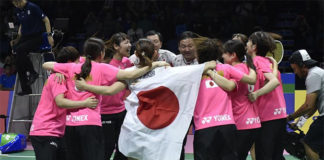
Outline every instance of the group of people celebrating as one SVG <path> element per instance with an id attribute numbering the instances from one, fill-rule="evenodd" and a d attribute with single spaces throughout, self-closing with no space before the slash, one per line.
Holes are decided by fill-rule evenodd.
<path id="1" fill-rule="evenodd" d="M 114 160 L 135 159 L 124 154 L 118 147 L 118 138 L 127 112 L 124 102 L 128 94 L 133 92 L 134 80 L 143 78 L 158 67 L 173 67 L 190 65 L 205 64 L 195 108 L 193 113 L 194 139 L 194 160 L 213 160 L 217 159 L 240 160 L 246 159 L 249 151 L 254 145 L 256 159 L 272 160 L 283 159 L 283 143 L 286 130 L 287 117 L 285 100 L 283 94 L 281 78 L 277 63 L 272 57 L 266 57 L 267 52 L 272 52 L 275 48 L 274 40 L 268 33 L 260 31 L 252 33 L 248 38 L 242 34 L 234 34 L 234 38 L 223 43 L 220 40 L 201 36 L 190 31 L 183 32 L 179 38 L 178 43 L 180 54 L 176 55 L 169 51 L 162 49 L 162 37 L 160 33 L 155 31 L 149 31 L 145 37 L 136 41 L 134 54 L 130 57 L 131 45 L 129 39 L 125 33 L 116 33 L 106 42 L 98 38 L 91 37 L 84 44 L 82 56 L 75 48 L 68 46 L 61 49 L 56 56 L 56 62 L 47 62 L 42 65 L 45 69 L 53 71 L 46 82 L 30 131 L 30 136 L 36 155 L 36 160 L 49 159 L 72 159 L 97 160 L 109 159 L 115 149 Z M 174 155 L 175 159 L 184 159 L 184 148 L 183 153 L 179 155 Z"/>

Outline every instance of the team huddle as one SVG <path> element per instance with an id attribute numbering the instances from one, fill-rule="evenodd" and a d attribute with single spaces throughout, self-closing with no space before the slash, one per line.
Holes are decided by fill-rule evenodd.
<path id="1" fill-rule="evenodd" d="M 283 143 L 287 120 L 286 107 L 278 64 L 272 57 L 266 57 L 267 52 L 272 52 L 275 48 L 274 40 L 268 33 L 260 31 L 252 34 L 248 38 L 241 34 L 235 34 L 232 39 L 223 43 L 219 40 L 201 36 L 189 31 L 184 32 L 180 35 L 178 43 L 180 54 L 176 55 L 169 51 L 161 49 L 162 43 L 162 35 L 155 31 L 149 31 L 145 37 L 136 41 L 134 54 L 130 58 L 131 45 L 126 33 L 116 33 L 106 42 L 98 38 L 89 38 L 84 44 L 82 57 L 74 47 L 64 47 L 56 54 L 56 62 L 47 62 L 42 65 L 45 69 L 53 71 L 44 87 L 40 101 L 34 117 L 30 132 L 31 139 L 37 159 L 73 159 L 77 160 L 110 159 L 114 150 L 114 159 L 139 159 L 143 160 L 158 159 L 184 159 L 185 136 L 191 120 L 195 130 L 194 137 L 194 160 L 236 159 L 245 160 L 250 150 L 255 148 L 256 159 L 276 160 L 283 158 Z M 143 83 L 151 80 L 155 76 L 161 76 L 160 71 L 164 74 L 183 74 L 183 79 L 179 78 L 174 85 L 184 89 L 186 85 L 198 84 L 196 97 L 192 94 L 182 95 L 188 99 L 193 99 L 193 109 L 189 112 L 175 111 L 172 107 L 172 91 L 166 95 L 165 88 L 150 91 L 143 94 L 139 91 L 146 91 Z M 156 132 L 164 128 L 171 127 L 175 129 L 180 126 L 168 125 L 176 122 L 176 116 L 184 114 L 188 117 L 182 130 L 181 134 L 166 133 L 162 136 Z M 167 134 L 174 136 L 174 143 L 168 144 L 170 149 L 161 150 Z M 150 134 L 150 138 L 139 138 L 143 132 Z M 160 144 L 160 147 L 150 147 L 150 142 Z M 130 127 L 134 125 L 147 126 L 145 129 Z M 152 115 L 143 113 L 153 108 Z M 184 106 L 178 105 L 185 108 L 191 104 Z M 138 120 L 132 117 L 139 117 Z M 223 60 L 224 64 L 219 61 Z"/>

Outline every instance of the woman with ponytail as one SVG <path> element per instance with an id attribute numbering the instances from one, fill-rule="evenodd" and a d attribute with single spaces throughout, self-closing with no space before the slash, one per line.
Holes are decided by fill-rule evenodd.
<path id="1" fill-rule="evenodd" d="M 97 99 L 101 100 L 101 96 L 92 92 L 82 91 L 78 90 L 75 85 L 75 80 L 84 79 L 87 83 L 95 85 L 112 85 L 115 81 L 133 79 L 138 77 L 155 68 L 156 67 L 168 65 L 166 62 L 156 62 L 150 67 L 145 67 L 131 71 L 124 71 L 108 64 L 99 63 L 103 60 L 105 54 L 105 48 L 104 43 L 101 39 L 95 38 L 89 38 L 84 44 L 84 53 L 86 58 L 85 62 L 80 64 L 70 63 L 61 64 L 53 62 L 47 62 L 43 64 L 43 68 L 61 73 L 65 76 L 68 90 L 67 97 L 72 100 L 77 100 L 95 96 Z M 79 109 L 74 109 L 67 113 L 66 131 L 67 153 L 68 153 L 67 158 L 70 160 L 100 160 L 104 159 L 104 150 L 102 126 L 100 112 L 100 106 L 98 106 L 94 109 L 85 108 Z M 124 86 L 122 82 L 115 82 L 119 85 Z M 112 92 L 108 94 L 113 94 L 116 92 Z"/>
<path id="2" fill-rule="evenodd" d="M 269 59 L 265 57 L 267 52 L 273 51 L 276 47 L 273 39 L 269 34 L 260 31 L 254 33 L 250 35 L 247 45 L 247 53 L 253 58 L 253 62 L 256 68 L 257 74 L 257 82 L 252 89 L 254 91 L 249 94 L 249 98 L 256 106 L 260 119 L 261 123 L 261 127 L 258 131 L 256 139 L 255 144 L 256 159 L 261 160 L 279 160 L 283 159 L 283 135 L 285 134 L 286 118 L 287 117 L 285 99 L 284 99 L 280 73 L 274 70 L 278 70 L 273 65 Z"/>
<path id="3" fill-rule="evenodd" d="M 134 71 L 134 69 L 141 68 L 154 65 L 153 59 L 156 55 L 158 51 L 154 48 L 154 46 L 153 42 L 148 39 L 140 39 L 135 45 L 135 54 L 139 60 L 139 64 L 131 68 L 126 69 Z M 126 103 L 126 108 L 128 107 L 133 109 L 134 103 L 136 103 L 138 98 L 134 98 L 134 96 L 139 90 L 140 86 L 135 85 L 140 83 L 141 81 L 150 78 L 156 74 L 160 68 L 158 68 L 142 76 L 134 81 L 127 81 L 128 86 L 131 91 L 131 96 L 129 96 L 126 100 L 128 103 Z M 94 86 L 84 82 L 86 81 L 77 81 L 77 87 L 82 90 L 86 90 L 100 94 L 106 94 L 105 91 L 109 89 L 108 86 Z M 207 69 L 215 68 L 215 62 L 208 62 L 205 66 L 205 71 L 209 70 Z M 123 132 L 131 132 L 126 125 L 123 124 L 122 126 L 121 135 Z M 119 144 L 124 144 L 128 142 L 123 141 L 123 139 L 119 139 Z M 143 152 L 137 152 L 135 153 L 139 156 L 145 154 L 144 150 Z M 131 118 L 132 111 L 128 111 L 126 117 L 130 116 Z M 132 104 L 131 106 L 127 106 L 127 104 L 131 104 L 130 103 Z"/>

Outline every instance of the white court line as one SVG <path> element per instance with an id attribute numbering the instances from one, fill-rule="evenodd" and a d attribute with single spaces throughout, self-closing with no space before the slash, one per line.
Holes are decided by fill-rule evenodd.
<path id="1" fill-rule="evenodd" d="M 5 154 L 1 154 L 0 157 L 4 156 L 3 157 L 17 158 L 35 158 L 35 156 L 23 156 L 13 155 Z"/>

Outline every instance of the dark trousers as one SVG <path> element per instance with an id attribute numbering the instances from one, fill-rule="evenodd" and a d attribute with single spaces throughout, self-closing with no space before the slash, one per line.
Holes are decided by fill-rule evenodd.
<path id="1" fill-rule="evenodd" d="M 115 148 L 116 151 L 114 156 L 114 160 L 127 160 L 127 157 L 126 157 L 119 151 L 118 146 L 118 140 L 121 128 L 121 126 L 124 120 L 126 113 L 126 111 L 122 111 L 124 112 L 113 114 L 105 114 L 101 115 L 102 124 L 104 139 L 104 146 L 105 160 L 109 160 Z"/>
<path id="2" fill-rule="evenodd" d="M 238 157 L 239 160 L 246 160 L 247 156 L 248 156 L 248 152 L 249 152 L 252 146 L 255 141 L 256 136 L 257 132 L 258 129 L 249 129 L 245 130 L 237 130 L 236 133 L 236 142 Z"/>
<path id="3" fill-rule="evenodd" d="M 259 129 L 256 138 L 255 145 L 256 159 L 259 160 L 284 160 L 283 154 L 284 148 L 284 144 L 283 146 L 285 136 L 286 128 L 286 119 L 284 118 L 280 119 L 263 122 L 261 124 L 262 127 Z"/>
<path id="4" fill-rule="evenodd" d="M 226 125 L 207 128 L 206 129 L 196 130 L 194 136 L 194 159 L 197 160 L 237 160 L 237 153 L 235 143 L 236 143 L 235 136 L 236 128 L 234 124 L 230 124 L 232 125 Z"/>
<path id="5" fill-rule="evenodd" d="M 34 69 L 33 65 L 28 55 L 30 52 L 38 50 L 41 44 L 42 38 L 41 34 L 34 34 L 36 35 L 26 36 L 22 36 L 17 44 L 13 46 L 13 49 L 16 53 L 16 64 L 17 70 L 21 85 L 22 91 L 31 92 L 31 87 L 27 85 L 27 81 L 28 81 L 26 72 L 28 71 L 31 75 L 36 73 Z"/>
<path id="6" fill-rule="evenodd" d="M 88 126 L 66 126 L 65 136 L 64 137 L 67 156 L 65 157 L 69 160 L 104 160 L 104 151 L 103 134 L 102 127 L 98 126 L 90 125 L 86 125 Z"/>
<path id="7" fill-rule="evenodd" d="M 45 136 L 30 136 L 31 141 L 33 146 L 36 158 L 36 160 L 64 160 L 65 158 L 65 156 L 61 149 L 62 145 L 62 141 L 61 143 L 62 138 L 57 137 Z"/>

